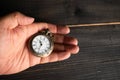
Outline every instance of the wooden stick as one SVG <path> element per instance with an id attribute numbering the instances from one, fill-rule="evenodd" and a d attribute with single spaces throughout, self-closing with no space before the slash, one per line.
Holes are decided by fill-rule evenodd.
<path id="1" fill-rule="evenodd" d="M 65 26 L 72 27 L 78 27 L 91 26 L 98 26 L 111 25 L 120 25 L 120 22 L 108 22 L 104 23 L 96 23 L 84 24 L 79 24 L 71 25 L 67 25 Z"/>

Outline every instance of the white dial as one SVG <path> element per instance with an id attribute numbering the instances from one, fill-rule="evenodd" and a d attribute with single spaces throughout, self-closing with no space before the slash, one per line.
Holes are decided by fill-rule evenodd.
<path id="1" fill-rule="evenodd" d="M 48 37 L 44 35 L 38 35 L 34 37 L 31 44 L 32 46 L 33 51 L 39 55 L 42 56 L 48 56 L 50 54 L 51 44 L 51 43 Z"/>

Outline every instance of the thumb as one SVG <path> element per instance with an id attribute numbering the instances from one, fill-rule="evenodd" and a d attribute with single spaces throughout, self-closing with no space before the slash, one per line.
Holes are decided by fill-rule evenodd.
<path id="1" fill-rule="evenodd" d="M 5 23 L 2 25 L 4 28 L 8 28 L 11 29 L 16 27 L 20 25 L 20 26 L 25 25 L 26 25 L 30 24 L 34 22 L 34 18 L 26 16 L 19 12 L 15 12 L 13 13 L 1 18 L 0 21 L 0 23 Z"/>

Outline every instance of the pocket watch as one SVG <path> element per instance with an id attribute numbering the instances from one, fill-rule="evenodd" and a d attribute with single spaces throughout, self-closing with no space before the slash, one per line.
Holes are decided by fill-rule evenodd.
<path id="1" fill-rule="evenodd" d="M 52 34 L 49 30 L 50 29 L 46 29 L 42 31 L 40 31 L 32 36 L 29 41 L 29 48 L 34 55 L 40 57 L 46 57 L 50 55 L 52 53 L 54 45 L 53 39 L 53 35 Z"/>

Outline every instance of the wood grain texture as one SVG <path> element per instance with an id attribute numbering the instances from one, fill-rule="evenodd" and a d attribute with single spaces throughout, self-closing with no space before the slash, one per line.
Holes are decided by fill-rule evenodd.
<path id="1" fill-rule="evenodd" d="M 60 62 L 52 63 L 41 65 L 36 66 L 29 69 L 20 73 L 14 75 L 6 76 L 0 76 L 1 79 L 4 80 L 11 80 L 9 79 L 16 80 L 38 80 L 78 80 L 119 80 L 120 78 L 120 34 L 120 26 L 100 26 L 96 27 L 85 27 L 75 28 L 71 30 L 71 34 L 70 35 L 78 38 L 79 42 L 79 46 L 81 47 L 81 51 L 76 55 L 72 55 L 70 59 Z"/>
<path id="2" fill-rule="evenodd" d="M 0 13 L 1 16 L 8 13 L 16 11 L 19 11 L 27 15 L 32 16 L 36 18 L 36 21 L 41 21 L 53 23 L 58 24 L 70 24 L 87 23 L 92 23 L 103 22 L 107 22 L 120 21 L 120 1 L 118 0 L 85 0 L 18 0 L 20 1 L 14 0 L 1 0 L 0 3 L 1 6 L 0 9 L 1 12 Z"/>
<path id="3" fill-rule="evenodd" d="M 78 38 L 79 42 L 79 45 L 81 49 L 79 53 L 77 55 L 73 55 L 67 60 L 60 62 L 46 64 L 42 65 L 38 65 L 28 69 L 20 73 L 12 75 L 4 76 L 0 76 L 0 80 L 120 80 L 120 25 L 115 25 L 111 26 L 105 26 L 89 27 L 71 28 L 71 33 L 68 35 Z M 22 1 L 12 0 L 1 0 L 0 3 L 1 7 L 0 8 L 1 13 L 0 14 L 2 16 L 5 14 L 15 11 L 19 11 L 27 15 L 35 17 L 37 20 L 35 21 L 42 21 L 59 24 L 68 24 L 85 23 L 104 22 L 115 21 L 119 21 L 120 19 L 120 4 L 119 0 L 67 0 L 26 0 Z"/>

